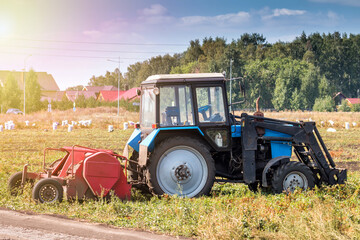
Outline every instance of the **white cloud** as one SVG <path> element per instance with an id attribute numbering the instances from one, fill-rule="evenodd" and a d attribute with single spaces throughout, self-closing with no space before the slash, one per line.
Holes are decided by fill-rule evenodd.
<path id="1" fill-rule="evenodd" d="M 330 19 L 328 20 L 337 21 L 341 18 L 334 12 L 330 11 L 329 11 L 328 10 L 327 17 Z"/>
<path id="2" fill-rule="evenodd" d="M 307 12 L 304 10 L 294 10 L 283 8 L 281 9 L 276 9 L 272 10 L 272 14 L 263 16 L 262 19 L 265 20 L 271 19 L 276 17 L 287 16 L 296 16 L 303 15 Z"/>
<path id="3" fill-rule="evenodd" d="M 360 7 L 360 1 L 358 0 L 310 0 L 311 2 L 326 3 L 331 3 L 343 5 L 354 6 Z"/>
<path id="4" fill-rule="evenodd" d="M 155 16 L 164 15 L 167 11 L 167 9 L 160 4 L 153 4 L 155 5 L 151 5 L 150 8 L 146 8 L 140 11 L 140 15 L 141 14 L 145 16 Z"/>
<path id="5" fill-rule="evenodd" d="M 163 6 L 159 4 L 153 4 L 155 5 L 151 5 L 150 8 L 146 8 L 139 11 L 138 10 L 139 15 L 139 19 L 140 21 L 145 23 L 152 24 L 168 23 L 174 20 L 174 18 L 170 16 L 167 15 L 167 9 Z"/>
<path id="6" fill-rule="evenodd" d="M 233 24 L 240 24 L 245 22 L 249 20 L 251 15 L 247 12 L 239 12 L 237 13 L 231 13 L 222 15 L 212 16 L 192 16 L 182 17 L 181 20 L 182 24 L 187 25 L 193 25 L 212 24 L 218 25 Z"/>

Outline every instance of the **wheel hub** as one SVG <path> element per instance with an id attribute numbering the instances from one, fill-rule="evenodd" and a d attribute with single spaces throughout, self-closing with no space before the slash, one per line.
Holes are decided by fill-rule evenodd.
<path id="1" fill-rule="evenodd" d="M 193 148 L 186 146 L 180 145 L 169 149 L 162 155 L 157 166 L 156 173 L 158 183 L 161 189 L 167 194 L 192 197 L 199 193 L 203 188 L 207 181 L 208 171 L 205 159 L 198 151 Z"/>
<path id="2" fill-rule="evenodd" d="M 56 188 L 51 185 L 45 185 L 40 191 L 40 198 L 45 202 L 51 202 L 55 200 L 57 196 L 57 192 Z"/>
<path id="3" fill-rule="evenodd" d="M 191 178 L 191 173 L 189 168 L 187 166 L 185 162 L 184 164 L 180 165 L 175 169 L 175 173 L 174 173 L 176 178 L 178 181 L 182 181 L 187 180 L 190 176 Z"/>
<path id="4" fill-rule="evenodd" d="M 285 177 L 283 184 L 283 189 L 287 191 L 294 192 L 296 188 L 308 189 L 307 188 L 308 185 L 306 177 L 300 172 L 292 172 Z"/>

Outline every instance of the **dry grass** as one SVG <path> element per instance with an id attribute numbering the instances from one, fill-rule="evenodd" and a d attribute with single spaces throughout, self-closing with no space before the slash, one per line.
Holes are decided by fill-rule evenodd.
<path id="1" fill-rule="evenodd" d="M 301 111 L 291 111 L 269 112 L 265 111 L 264 113 L 265 117 L 293 121 L 311 121 L 315 121 L 318 127 L 327 127 L 344 128 L 345 122 L 349 122 L 351 126 L 353 122 L 357 123 L 358 128 L 360 124 L 360 112 L 323 112 Z M 329 120 L 332 120 L 334 122 L 334 126 L 330 126 Z M 235 112 L 235 115 L 241 115 L 241 112 Z M 321 125 L 321 121 L 323 121 L 325 125 Z M 249 114 L 253 114 L 253 112 L 246 112 Z"/>
<path id="2" fill-rule="evenodd" d="M 58 110 L 54 110 L 50 113 L 46 111 L 41 111 L 36 113 L 28 114 L 25 116 L 21 115 L 5 114 L 0 114 L 0 124 L 12 120 L 15 124 L 17 128 L 25 128 L 25 122 L 26 120 L 30 122 L 30 127 L 35 122 L 35 128 L 40 129 L 50 129 L 54 121 L 60 123 L 64 120 L 73 121 L 77 122 L 81 120 L 92 120 L 93 125 L 102 128 L 106 128 L 108 124 L 121 127 L 122 122 L 133 121 L 137 122 L 139 118 L 139 113 L 135 112 L 130 112 L 120 108 L 120 117 L 117 116 L 117 108 L 111 107 L 100 107 L 96 108 L 78 108 L 75 113 L 71 110 L 62 111 Z"/>

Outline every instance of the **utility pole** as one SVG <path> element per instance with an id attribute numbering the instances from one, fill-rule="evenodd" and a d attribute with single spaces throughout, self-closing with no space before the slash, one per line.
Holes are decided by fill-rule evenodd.
<path id="1" fill-rule="evenodd" d="M 117 116 L 119 116 L 119 106 L 120 90 L 120 79 L 121 75 L 120 66 L 121 61 L 119 60 L 121 60 L 119 56 L 118 61 L 112 60 L 113 59 L 108 59 L 108 61 L 115 62 L 119 63 L 118 64 L 118 91 L 117 106 Z"/>
<path id="2" fill-rule="evenodd" d="M 231 58 L 230 63 L 230 113 L 232 110 L 232 65 L 233 61 Z"/>
<path id="3" fill-rule="evenodd" d="M 23 113 L 25 117 L 26 114 L 26 100 L 25 89 L 26 85 L 25 83 L 26 77 L 25 79 L 26 69 L 26 61 L 29 57 L 33 56 L 31 54 L 27 56 L 24 60 L 24 67 L 23 80 L 23 84 L 24 98 L 24 102 Z"/>

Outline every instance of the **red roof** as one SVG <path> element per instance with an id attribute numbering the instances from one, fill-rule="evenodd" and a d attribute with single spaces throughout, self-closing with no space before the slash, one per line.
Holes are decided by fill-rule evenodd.
<path id="1" fill-rule="evenodd" d="M 116 90 L 117 92 L 117 88 L 111 85 L 107 85 L 109 86 L 87 86 L 83 88 L 83 91 L 93 91 L 97 92 L 104 91 L 114 91 Z"/>
<path id="2" fill-rule="evenodd" d="M 137 88 L 133 88 L 128 90 L 121 95 L 120 94 L 120 99 L 131 100 L 139 98 L 139 96 L 137 94 L 137 90 L 141 88 L 135 87 Z"/>
<path id="3" fill-rule="evenodd" d="M 115 91 L 100 91 L 99 98 L 97 98 L 101 101 L 108 101 L 110 102 L 117 101 L 118 97 L 118 92 L 117 90 Z M 121 99 L 122 94 L 126 93 L 124 92 L 126 91 L 119 91 L 120 97 Z"/>
<path id="4" fill-rule="evenodd" d="M 347 98 L 348 101 L 352 104 L 360 104 L 360 98 Z"/>

